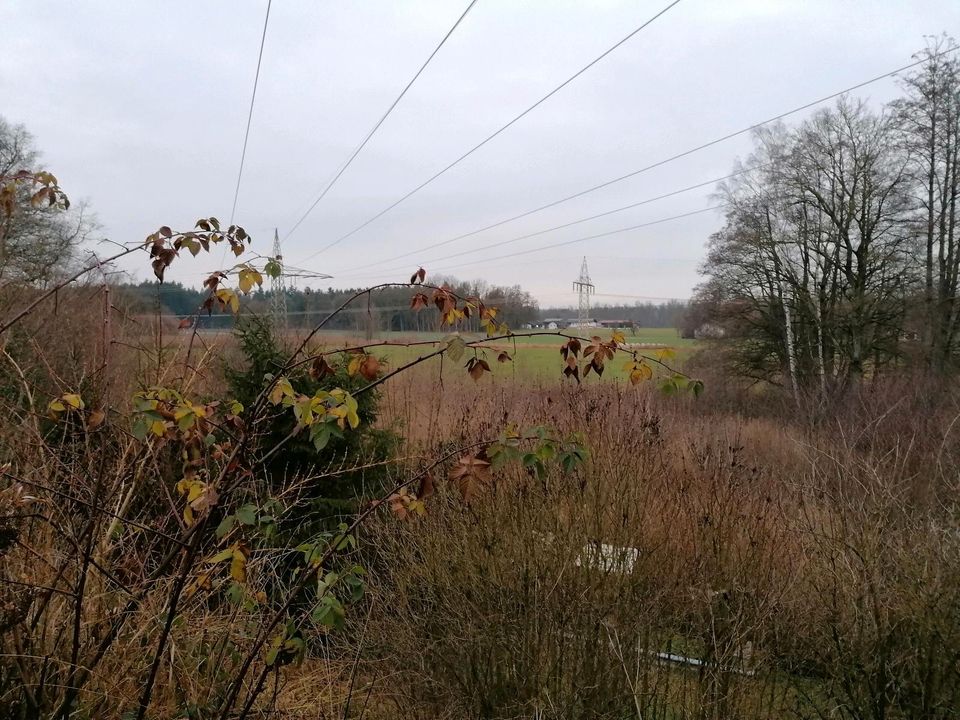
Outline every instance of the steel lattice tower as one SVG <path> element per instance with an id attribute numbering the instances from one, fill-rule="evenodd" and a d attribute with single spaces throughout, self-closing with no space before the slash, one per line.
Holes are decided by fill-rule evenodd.
<path id="1" fill-rule="evenodd" d="M 578 308 L 578 324 L 581 328 L 586 326 L 589 320 L 590 304 L 590 296 L 595 292 L 595 287 L 592 282 L 589 274 L 586 257 L 584 256 L 578 280 L 573 282 L 573 287 L 574 291 L 578 292 L 579 301 Z"/>
<path id="2" fill-rule="evenodd" d="M 270 310 L 272 322 L 275 328 L 285 329 L 287 324 L 287 304 L 286 269 L 283 264 L 281 246 L 276 228 L 273 246 L 273 254 L 280 267 L 280 271 L 276 277 L 271 278 L 271 306 Z"/>

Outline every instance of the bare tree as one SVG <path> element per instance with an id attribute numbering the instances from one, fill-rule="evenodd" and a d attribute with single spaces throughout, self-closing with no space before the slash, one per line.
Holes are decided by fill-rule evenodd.
<path id="1" fill-rule="evenodd" d="M 725 227 L 711 238 L 708 257 L 701 271 L 709 278 L 699 291 L 699 302 L 712 308 L 712 320 L 722 325 L 729 358 L 738 374 L 788 385 L 795 394 L 812 387 L 824 395 L 830 388 L 858 381 L 868 368 L 874 373 L 898 356 L 903 317 L 903 299 L 911 278 L 908 180 L 905 161 L 888 116 L 872 114 L 862 103 L 843 99 L 832 109 L 821 111 L 792 132 L 779 125 L 756 133 L 756 148 L 747 165 L 755 168 L 718 188 L 728 208 Z"/>
<path id="2" fill-rule="evenodd" d="M 23 188 L 13 213 L 9 214 L 0 209 L 0 284 L 23 283 L 44 287 L 52 284 L 72 265 L 78 248 L 96 228 L 96 224 L 84 203 L 78 203 L 68 212 L 46 207 L 33 207 L 29 201 L 30 188 Z M 39 170 L 40 155 L 29 132 L 22 125 L 11 125 L 0 117 L 0 177 L 8 177 L 21 170 Z"/>
<path id="3" fill-rule="evenodd" d="M 960 64 L 954 56 L 945 56 L 945 51 L 957 45 L 947 35 L 932 39 L 919 57 L 926 60 L 919 70 L 906 77 L 903 84 L 907 96 L 893 104 L 896 116 L 910 160 L 909 166 L 915 199 L 915 224 L 917 235 L 921 238 L 924 312 L 921 326 L 928 361 L 932 367 L 942 370 L 955 363 L 960 325 L 960 306 L 957 302 L 960 251 L 957 234 L 957 199 L 960 192 L 960 175 L 958 171 L 958 148 L 960 144 Z"/>

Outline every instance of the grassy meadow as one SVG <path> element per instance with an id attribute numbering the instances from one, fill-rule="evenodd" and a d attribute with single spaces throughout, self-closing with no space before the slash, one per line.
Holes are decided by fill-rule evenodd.
<path id="1" fill-rule="evenodd" d="M 511 338 L 483 344 L 476 354 L 488 362 L 496 375 L 508 375 L 524 382 L 562 378 L 563 362 L 558 349 L 566 340 L 564 336 L 592 337 L 597 336 L 608 342 L 613 331 L 605 328 L 587 328 L 581 331 L 572 328 L 565 330 L 554 331 L 518 330 Z M 383 346 L 369 349 L 393 368 L 399 367 L 433 351 L 438 345 L 406 345 L 410 343 L 442 342 L 450 336 L 445 333 L 415 333 L 383 332 L 375 334 L 371 339 L 334 332 L 318 334 L 317 344 L 324 348 L 365 345 L 382 342 Z M 627 346 L 655 359 L 664 356 L 665 362 L 680 370 L 697 347 L 697 341 L 681 338 L 677 330 L 670 328 L 638 328 L 624 330 Z M 460 372 L 467 357 L 474 356 L 472 351 L 457 364 L 437 358 L 425 361 L 424 365 L 436 373 L 442 372 L 444 379 L 453 377 Z M 625 356 L 616 358 L 606 366 L 603 379 L 625 380 L 628 374 L 624 370 Z M 505 350 L 513 360 L 498 364 L 497 357 Z M 483 340 L 483 335 L 463 333 L 465 340 Z M 585 378 L 585 382 L 597 382 L 596 376 L 592 373 Z"/>

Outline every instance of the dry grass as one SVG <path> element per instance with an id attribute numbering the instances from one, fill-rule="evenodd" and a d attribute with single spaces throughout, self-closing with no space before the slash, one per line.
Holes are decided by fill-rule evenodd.
<path id="1" fill-rule="evenodd" d="M 306 623 L 307 658 L 269 675 L 248 717 L 491 718 L 538 717 L 563 718 L 949 718 L 960 709 L 960 517 L 956 503 L 960 460 L 957 392 L 940 381 L 892 378 L 825 406 L 798 409 L 756 392 L 728 392 L 717 378 L 700 400 L 666 397 L 611 381 L 585 386 L 515 379 L 510 373 L 438 383 L 437 368 L 417 367 L 388 383 L 380 422 L 403 432 L 400 471 L 499 434 L 509 424 L 584 433 L 591 459 L 571 474 L 552 470 L 542 478 L 510 466 L 497 474 L 495 486 L 466 506 L 451 485 L 439 481 L 424 517 L 405 522 L 383 513 L 360 532 L 360 556 L 368 569 L 368 595 L 340 634 Z M 176 456 L 145 450 L 127 434 L 124 412 L 133 389 L 178 378 L 202 396 L 222 395 L 222 362 L 236 351 L 228 337 L 200 338 L 189 366 L 173 330 L 117 322 L 106 354 L 100 315 L 66 302 L 56 314 L 34 317 L 7 349 L 0 426 L 0 465 L 10 463 L 0 487 L 0 623 L 0 716 L 48 717 L 132 595 L 141 598 L 76 699 L 71 717 L 118 717 L 136 706 L 173 593 L 175 572 L 153 572 L 184 528 L 171 490 L 179 478 Z M 237 607 L 212 594 L 191 594 L 177 610 L 150 705 L 150 717 L 210 718 L 273 606 Z M 116 412 L 97 432 L 59 433 L 43 415 L 49 398 L 77 388 Z M 248 592 L 272 597 L 289 584 L 288 548 L 263 546 L 250 555 Z M 584 551 L 598 543 L 637 550 L 632 568 L 590 567 Z M 278 492 L 293 512 L 304 478 L 293 478 Z M 694 668 L 664 662 L 652 653 L 667 651 L 705 661 Z M 264 489 L 255 475 L 243 491 L 253 498 Z M 14 492 L 18 483 L 38 500 L 28 503 Z"/>

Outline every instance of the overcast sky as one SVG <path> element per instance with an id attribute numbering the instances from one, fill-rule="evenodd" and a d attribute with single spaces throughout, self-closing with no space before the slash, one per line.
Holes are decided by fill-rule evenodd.
<path id="1" fill-rule="evenodd" d="M 572 303 L 570 288 L 585 254 L 601 301 L 616 302 L 614 296 L 687 297 L 695 284 L 705 241 L 721 220 L 713 211 L 599 239 L 495 261 L 484 259 L 701 210 L 712 205 L 707 188 L 493 249 L 483 247 L 721 176 L 750 151 L 749 138 L 740 137 L 597 192 L 449 245 L 389 263 L 374 263 L 484 227 L 649 164 L 908 63 L 928 34 L 960 33 L 960 3 L 955 0 L 723 0 L 684 0 L 468 159 L 366 228 L 317 257 L 305 258 L 382 210 L 500 127 L 668 4 L 668 0 L 479 0 L 361 154 L 283 248 L 286 262 L 335 275 L 334 286 L 405 278 L 420 264 L 466 279 L 524 286 L 545 305 Z M 184 229 L 203 214 L 229 219 L 267 1 L 65 2 L 5 0 L 0 6 L 4 48 L 0 76 L 0 115 L 31 130 L 50 168 L 73 199 L 89 199 L 106 237 L 119 242 L 137 241 L 163 223 Z M 270 253 L 274 226 L 283 237 L 402 89 L 467 5 L 469 1 L 273 0 L 236 221 L 248 228 L 260 253 Z M 220 263 L 217 255 L 177 261 L 167 277 L 192 284 Z M 886 79 L 856 93 L 878 104 L 897 94 L 896 80 Z M 148 263 L 141 257 L 125 266 L 139 278 L 150 277 Z"/>

